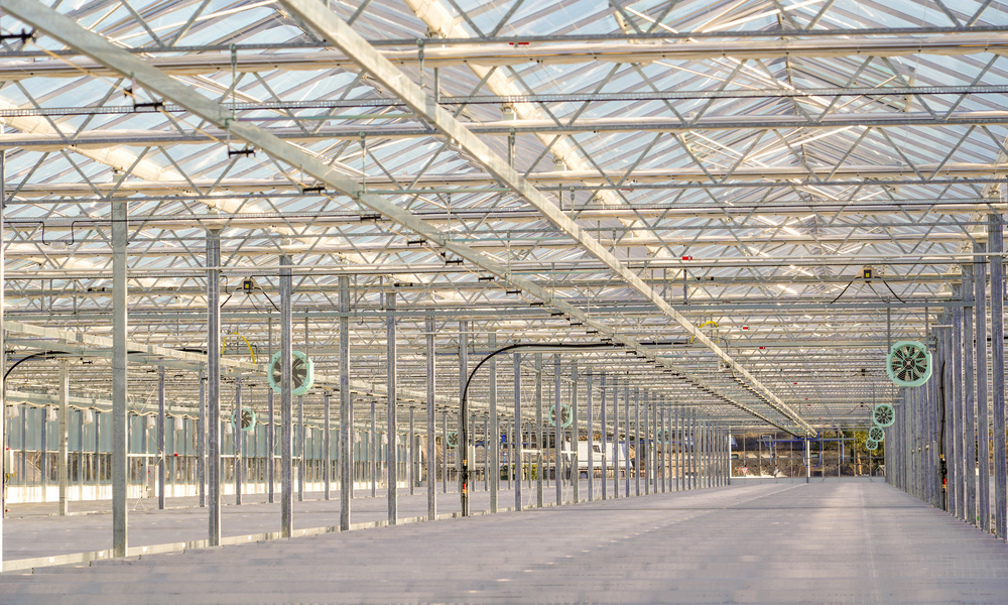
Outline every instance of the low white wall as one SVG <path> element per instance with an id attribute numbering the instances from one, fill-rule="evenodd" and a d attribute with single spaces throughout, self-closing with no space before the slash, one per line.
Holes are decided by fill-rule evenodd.
<path id="1" fill-rule="evenodd" d="M 59 502 L 59 489 L 57 485 L 49 485 L 45 487 L 39 486 L 22 487 L 18 486 L 8 486 L 6 502 L 11 504 Z M 110 500 L 112 496 L 111 485 L 103 485 L 99 486 L 89 485 L 82 486 L 75 484 L 68 486 L 68 501 L 81 501 Z M 198 484 L 168 484 L 166 490 L 166 498 L 191 496 L 198 496 Z M 129 485 L 127 495 L 128 500 L 146 497 L 156 497 L 157 493 L 153 485 Z M 258 483 L 242 483 L 242 494 L 267 494 L 267 483 Z M 320 492 L 324 490 L 324 482 L 307 482 L 305 486 L 305 492 Z M 233 481 L 221 485 L 222 495 L 234 495 L 235 491 Z M 355 482 L 354 489 L 370 489 L 370 482 Z M 339 485 L 334 481 L 331 486 L 333 491 L 338 491 Z M 408 489 L 408 483 L 401 481 L 398 487 Z M 280 486 L 278 482 L 275 487 L 275 493 L 279 494 Z"/>

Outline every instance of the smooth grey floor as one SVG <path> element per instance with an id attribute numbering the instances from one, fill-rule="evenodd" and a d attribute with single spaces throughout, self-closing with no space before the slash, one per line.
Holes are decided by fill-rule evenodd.
<path id="1" fill-rule="evenodd" d="M 828 482 L 736 486 L 349 532 L 100 563 L 90 567 L 56 567 L 0 576 L 0 603 L 238 603 L 421 602 L 876 603 L 1005 603 L 1008 599 L 1008 545 L 882 483 Z"/>
<path id="2" fill-rule="evenodd" d="M 57 516 L 57 503 L 10 505 L 11 510 L 4 522 L 3 552 L 5 561 L 17 560 L 109 549 L 112 545 L 110 501 L 70 502 L 68 516 Z M 156 499 L 137 499 L 129 501 L 128 532 L 130 547 L 193 541 L 208 538 L 208 508 L 199 508 L 197 497 L 166 498 L 166 509 L 158 510 Z M 222 500 L 222 533 L 224 537 L 260 534 L 279 531 L 281 523 L 279 497 L 270 505 L 265 494 L 245 495 L 242 505 L 235 505 L 233 496 Z M 295 500 L 293 516 L 295 529 L 338 526 L 340 518 L 340 493 L 334 490 L 329 501 L 323 499 L 323 492 L 306 492 L 304 501 Z M 351 504 L 351 524 L 383 522 L 388 519 L 387 494 L 380 487 L 373 498 L 370 489 L 357 489 Z M 427 486 L 421 485 L 411 497 L 408 488 L 399 488 L 397 505 L 399 519 L 427 516 Z M 439 483 L 436 498 L 438 516 L 450 515 L 460 510 L 460 500 L 453 484 L 445 494 Z M 471 512 L 489 511 L 490 495 L 479 486 L 470 499 Z M 506 489 L 507 483 L 503 481 L 498 500 L 499 510 L 515 507 L 514 492 Z M 536 486 L 522 485 L 523 507 L 532 507 L 537 501 Z M 555 484 L 544 486 L 543 502 L 547 505 L 556 502 Z M 567 483 L 561 492 L 565 502 L 573 498 L 572 487 Z M 586 498 L 588 482 L 582 478 L 580 486 L 582 498 Z M 625 493 L 625 483 L 621 483 L 621 494 Z"/>

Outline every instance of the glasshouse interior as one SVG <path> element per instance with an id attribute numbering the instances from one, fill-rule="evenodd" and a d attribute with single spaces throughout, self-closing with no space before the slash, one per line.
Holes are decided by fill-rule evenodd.
<path id="1" fill-rule="evenodd" d="M 0 0 L 0 317 L 3 514 L 0 518 L 0 603 L 548 602 L 999 603 L 1008 599 L 1003 228 L 1008 217 L 1008 0 Z"/>

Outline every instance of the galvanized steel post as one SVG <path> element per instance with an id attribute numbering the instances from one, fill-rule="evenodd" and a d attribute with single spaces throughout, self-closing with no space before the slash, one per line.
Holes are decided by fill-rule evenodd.
<path id="1" fill-rule="evenodd" d="M 973 265 L 975 344 L 975 373 L 978 438 L 978 446 L 977 457 L 979 464 L 978 512 L 980 517 L 980 527 L 986 532 L 990 532 L 991 526 L 990 497 L 990 417 L 988 401 L 988 373 L 986 297 L 987 266 L 984 254 L 986 249 L 984 244 L 975 244 Z"/>
<path id="2" fill-rule="evenodd" d="M 232 423 L 232 433 L 234 441 L 234 457 L 235 501 L 236 505 L 242 504 L 242 489 L 244 458 L 244 432 L 241 425 L 242 387 L 241 377 L 237 376 L 235 382 L 235 406 L 234 421 L 224 420 Z M 161 447 L 161 462 L 163 466 L 163 444 Z M 163 442 L 159 435 L 159 441 Z"/>
<path id="3" fill-rule="evenodd" d="M 323 457 L 323 466 L 324 500 L 330 500 L 331 492 L 332 459 L 331 436 L 331 418 L 330 391 L 326 390 L 323 394 L 323 447 L 325 453 Z"/>
<path id="4" fill-rule="evenodd" d="M 351 521 L 351 501 L 353 497 L 354 482 L 353 421 L 352 403 L 349 383 L 350 379 L 349 348 L 349 321 L 350 303 L 349 280 L 348 276 L 340 276 L 338 280 L 339 330 L 339 367 L 340 427 L 338 452 L 340 467 L 340 530 L 345 531 L 349 530 Z"/>
<path id="5" fill-rule="evenodd" d="M 586 404 L 587 416 L 586 420 L 587 424 L 587 475 L 588 501 L 594 501 L 594 422 L 593 399 L 593 375 L 589 369 L 586 373 Z"/>
<path id="6" fill-rule="evenodd" d="M 514 420 L 515 450 L 513 458 L 511 462 L 515 465 L 518 473 L 516 479 L 514 489 L 515 511 L 522 511 L 522 480 L 523 476 L 522 455 L 521 416 L 521 356 L 518 352 L 513 355 L 514 377 Z"/>
<path id="7" fill-rule="evenodd" d="M 127 489 L 128 485 L 127 400 L 128 369 L 127 364 L 127 262 L 126 254 L 128 222 L 128 211 L 127 202 L 113 202 L 112 208 L 113 284 L 113 309 L 112 313 L 113 341 L 112 359 L 113 373 L 112 404 L 112 496 L 113 556 L 125 557 L 127 549 Z"/>
<path id="8" fill-rule="evenodd" d="M 396 296 L 394 292 L 387 292 L 385 296 L 387 340 L 387 409 L 386 413 L 387 425 L 386 473 L 388 520 L 389 526 L 397 523 L 398 454 L 397 443 L 398 439 L 397 407 L 396 403 L 397 395 L 396 373 L 397 359 L 396 336 Z"/>
<path id="9" fill-rule="evenodd" d="M 62 516 L 67 514 L 68 510 L 68 434 L 69 394 L 69 362 L 66 358 L 59 360 L 59 397 L 58 420 L 58 485 L 59 493 L 58 514 Z M 83 455 L 78 460 L 77 468 L 79 476 L 83 474 Z M 0 416 L 0 423 L 6 423 L 6 416 Z M 0 483 L 6 477 L 0 470 Z M 0 452 L 4 451 L 5 444 L 0 443 Z M 6 509 L 0 509 L 1 514 Z"/>
<path id="10" fill-rule="evenodd" d="M 995 513 L 995 535 L 1004 540 L 1008 535 L 1008 470 L 1004 440 L 1006 430 L 1004 376 L 1004 326 L 1003 309 L 1004 287 L 1003 258 L 1003 224 L 1001 214 L 989 214 L 988 219 L 988 241 L 990 264 L 991 335 L 993 425 L 994 443 Z"/>
<path id="11" fill-rule="evenodd" d="M 578 379 L 577 362 L 572 360 L 571 367 L 571 384 L 570 391 L 572 422 L 571 451 L 571 457 L 569 463 L 569 472 L 572 485 L 572 498 L 574 503 L 580 502 L 580 497 L 579 490 L 580 476 L 578 454 L 579 432 L 578 403 Z"/>
<path id="12" fill-rule="evenodd" d="M 460 402 L 464 391 L 468 373 L 468 325 L 466 321 L 459 321 L 459 368 Z M 469 433 L 469 418 L 464 417 L 460 408 L 458 424 L 458 448 L 455 454 L 463 456 L 464 467 L 468 467 L 469 462 L 468 455 L 470 438 Z M 459 473 L 459 491 L 461 503 L 461 515 L 467 517 L 470 513 L 469 493 L 470 485 L 469 478 L 466 473 Z M 444 460 L 445 458 L 444 474 L 447 474 L 447 443 L 446 445 Z M 446 412 L 444 430 L 446 434 L 447 416 Z M 446 479 L 443 478 L 445 491 L 447 491 Z"/>
<path id="13" fill-rule="evenodd" d="M 433 312 L 428 312 L 425 318 L 426 350 L 426 416 L 427 422 L 426 433 L 427 437 L 426 448 L 426 475 L 428 520 L 435 520 L 437 515 L 436 502 L 436 470 L 435 437 L 436 424 L 435 409 L 435 386 L 436 370 L 435 347 L 435 324 Z"/>
<path id="14" fill-rule="evenodd" d="M 535 391 L 536 413 L 537 471 L 536 475 L 537 483 L 537 506 L 541 509 L 544 505 L 543 479 L 544 471 L 544 460 L 543 451 L 545 447 L 543 436 L 543 401 L 542 378 L 543 374 L 542 353 L 535 353 L 535 368 L 536 378 Z"/>
<path id="15" fill-rule="evenodd" d="M 285 254 L 280 257 L 280 325 L 281 337 L 280 341 L 281 387 L 281 437 L 280 441 L 281 457 L 281 537 L 290 537 L 293 529 L 293 486 L 292 479 L 293 451 L 293 436 L 292 365 L 293 359 L 292 336 L 292 265 L 290 257 Z"/>
<path id="16" fill-rule="evenodd" d="M 498 494 L 500 482 L 500 472 L 501 468 L 499 456 L 501 445 L 499 418 L 497 408 L 497 371 L 496 356 L 488 360 L 488 402 L 490 431 L 490 440 L 485 444 L 489 458 L 490 513 L 498 513 Z M 488 336 L 488 347 L 491 352 L 497 349 L 496 334 L 491 332 Z M 465 375 L 462 379 L 466 379 Z"/>

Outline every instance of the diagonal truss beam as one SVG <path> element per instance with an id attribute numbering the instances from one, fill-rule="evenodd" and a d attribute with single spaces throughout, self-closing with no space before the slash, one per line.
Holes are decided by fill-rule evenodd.
<path id="1" fill-rule="evenodd" d="M 383 197 L 369 193 L 360 184 L 331 168 L 313 156 L 254 125 L 233 121 L 231 114 L 222 106 L 98 35 L 85 29 L 72 19 L 33 0 L 6 0 L 3 8 L 11 15 L 49 34 L 71 48 L 144 85 L 146 89 L 186 108 L 195 115 L 223 128 L 230 127 L 232 133 L 302 172 L 355 199 L 438 246 L 485 270 L 591 328 L 664 365 L 668 365 L 631 337 L 615 333 L 613 329 L 589 317 L 587 313 L 557 297 L 552 291 L 518 275 L 491 257 L 452 240 L 449 235 Z M 610 268 L 625 282 L 668 315 L 744 378 L 744 386 L 786 418 L 790 426 L 771 423 L 790 432 L 816 434 L 813 427 L 688 320 L 662 299 L 660 295 L 564 214 L 547 198 L 510 168 L 507 163 L 445 111 L 347 25 L 320 4 L 307 2 L 286 2 L 304 20 L 324 33 L 328 40 L 339 40 L 339 47 L 442 132 L 483 163 L 488 170 L 543 213 L 547 218 Z M 760 418 L 766 417 L 742 403 L 725 398 L 731 403 Z"/>
<path id="2" fill-rule="evenodd" d="M 661 294 L 653 289 L 555 205 L 553 201 L 529 183 L 502 158 L 451 114 L 443 109 L 408 77 L 337 16 L 317 3 L 306 0 L 281 0 L 289 9 L 400 98 L 412 109 L 472 156 L 495 177 L 542 213 L 544 217 L 614 272 L 628 285 L 652 303 L 742 376 L 747 383 L 774 408 L 807 430 L 812 429 L 792 409 L 708 337 L 694 324 L 665 301 Z"/>

